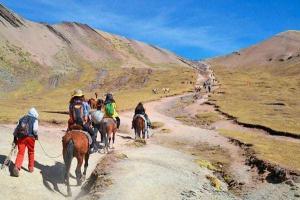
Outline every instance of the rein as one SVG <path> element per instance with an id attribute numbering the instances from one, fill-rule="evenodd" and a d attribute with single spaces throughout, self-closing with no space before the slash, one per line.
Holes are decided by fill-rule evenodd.
<path id="1" fill-rule="evenodd" d="M 38 141 L 38 142 L 40 146 L 44 153 L 44 155 L 48 157 L 48 158 L 52 158 L 53 159 L 58 158 L 62 156 L 62 152 L 60 155 L 56 156 L 52 156 L 47 153 L 39 140 Z"/>

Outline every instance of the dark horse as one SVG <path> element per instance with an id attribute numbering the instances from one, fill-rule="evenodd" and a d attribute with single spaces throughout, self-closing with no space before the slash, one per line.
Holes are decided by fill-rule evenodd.
<path id="1" fill-rule="evenodd" d="M 75 171 L 77 183 L 77 185 L 81 185 L 83 180 L 85 180 L 86 172 L 88 166 L 89 152 L 89 144 L 87 136 L 80 130 L 71 130 L 66 133 L 62 138 L 63 152 L 63 157 L 66 169 L 65 174 L 65 179 L 67 187 L 68 195 L 68 196 L 72 196 L 69 180 L 70 174 L 70 170 L 71 164 L 73 157 L 77 157 L 77 166 Z M 85 159 L 83 177 L 81 171 L 81 167 L 83 163 L 83 159 Z"/>
<path id="2" fill-rule="evenodd" d="M 145 135 L 146 131 L 145 126 L 146 128 L 145 123 L 145 119 L 139 115 L 136 115 L 133 120 L 133 127 L 135 131 L 135 139 L 140 138 L 141 138 L 141 134 L 143 138 L 144 139 L 145 139 Z"/>
<path id="3" fill-rule="evenodd" d="M 104 152 L 106 151 L 108 154 L 108 150 L 110 146 L 111 140 L 112 142 L 112 146 L 111 146 L 113 149 L 113 145 L 115 141 L 115 134 L 117 130 L 117 126 L 115 120 L 111 118 L 103 118 L 100 124 L 100 129 L 101 135 L 102 133 L 104 137 L 105 149 L 104 147 Z"/>

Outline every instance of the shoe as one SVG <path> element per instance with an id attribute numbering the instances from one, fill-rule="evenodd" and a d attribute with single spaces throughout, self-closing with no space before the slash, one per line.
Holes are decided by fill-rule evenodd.
<path id="1" fill-rule="evenodd" d="M 31 174 L 32 173 L 34 172 L 34 169 L 32 168 L 28 170 Z"/>
<path id="2" fill-rule="evenodd" d="M 19 177 L 19 169 L 16 167 L 14 167 L 12 171 L 12 174 L 11 175 L 15 177 Z"/>

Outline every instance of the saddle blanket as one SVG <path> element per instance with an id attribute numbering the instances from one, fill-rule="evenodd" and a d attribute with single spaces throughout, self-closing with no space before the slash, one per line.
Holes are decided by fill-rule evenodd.
<path id="1" fill-rule="evenodd" d="M 81 130 L 78 131 L 84 134 L 85 134 L 88 139 L 88 142 L 90 146 L 92 143 L 92 139 L 89 133 Z"/>

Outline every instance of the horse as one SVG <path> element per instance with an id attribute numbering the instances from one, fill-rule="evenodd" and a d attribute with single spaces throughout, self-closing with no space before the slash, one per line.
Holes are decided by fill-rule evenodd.
<path id="1" fill-rule="evenodd" d="M 141 133 L 144 140 L 145 139 L 146 129 L 145 119 L 142 117 L 138 115 L 134 117 L 133 122 L 133 126 L 135 133 L 135 139 L 140 138 L 141 138 Z"/>
<path id="2" fill-rule="evenodd" d="M 156 88 L 153 88 L 152 91 L 154 94 L 158 94 L 159 92 L 160 91 Z"/>
<path id="3" fill-rule="evenodd" d="M 95 92 L 95 97 L 97 98 L 93 99 L 95 98 L 90 98 L 88 101 L 88 103 L 92 109 L 96 109 L 97 108 L 97 104 L 98 94 L 99 93 Z"/>
<path id="4" fill-rule="evenodd" d="M 163 88 L 162 90 L 164 94 L 167 93 L 171 92 L 170 91 L 170 89 L 168 88 Z"/>
<path id="5" fill-rule="evenodd" d="M 100 110 L 103 108 L 104 104 L 104 100 L 102 99 L 98 99 L 97 102 L 97 107 L 98 107 L 102 108 Z"/>
<path id="6" fill-rule="evenodd" d="M 66 133 L 62 138 L 63 153 L 63 157 L 66 169 L 65 172 L 65 180 L 67 187 L 68 196 L 72 196 L 69 180 L 70 174 L 70 170 L 71 164 L 73 157 L 77 157 L 77 166 L 75 171 L 77 183 L 77 185 L 81 185 L 83 180 L 85 180 L 89 157 L 89 142 L 87 136 L 80 130 L 73 130 L 66 132 Z M 81 171 L 81 167 L 83 163 L 83 159 L 85 159 L 83 177 Z"/>
<path id="7" fill-rule="evenodd" d="M 197 86 L 196 85 L 194 89 L 196 93 L 199 92 L 201 92 L 201 87 L 202 86 L 198 85 Z"/>
<path id="8" fill-rule="evenodd" d="M 117 125 L 114 119 L 112 118 L 103 118 L 100 123 L 100 132 L 102 136 L 103 134 L 104 144 L 105 144 L 104 151 L 105 154 L 105 149 L 108 154 L 108 150 L 110 146 L 111 140 L 112 142 L 112 148 L 115 141 L 115 136 L 117 129 Z"/>

